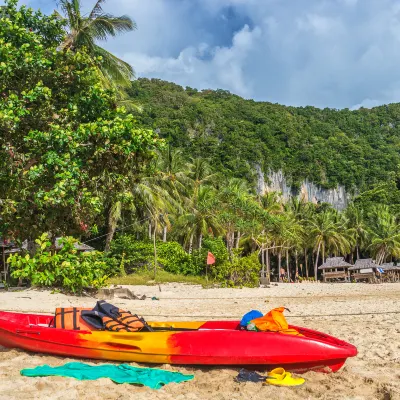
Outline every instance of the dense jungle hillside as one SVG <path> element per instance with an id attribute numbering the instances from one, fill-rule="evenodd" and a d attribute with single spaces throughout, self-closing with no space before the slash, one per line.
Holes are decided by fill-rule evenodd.
<path id="1" fill-rule="evenodd" d="M 277 104 L 247 100 L 223 90 L 198 90 L 155 79 L 138 79 L 133 83 L 130 95 L 133 100 L 141 105 L 143 110 L 135 116 L 141 124 L 154 129 L 162 137 L 167 139 L 173 146 L 182 148 L 191 157 L 208 157 L 215 169 L 223 171 L 226 175 L 245 178 L 253 183 L 255 179 L 255 165 L 259 164 L 265 172 L 281 169 L 295 189 L 305 177 L 324 188 L 332 188 L 343 184 L 350 193 L 361 192 L 383 184 L 390 184 L 389 192 L 393 194 L 400 186 L 400 104 L 391 104 L 369 109 L 350 110 L 322 109 L 311 107 L 289 107 Z"/>

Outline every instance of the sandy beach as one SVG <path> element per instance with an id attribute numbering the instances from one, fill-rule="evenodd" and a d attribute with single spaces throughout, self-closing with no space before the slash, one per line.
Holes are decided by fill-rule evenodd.
<path id="1" fill-rule="evenodd" d="M 155 399 L 334 399 L 350 399 L 354 400 L 371 399 L 400 399 L 400 284 L 302 284 L 280 284 L 269 288 L 249 289 L 203 289 L 198 286 L 174 284 L 129 287 L 135 294 L 146 295 L 146 300 L 135 300 L 113 299 L 112 303 L 142 315 L 148 320 L 194 319 L 198 320 L 217 319 L 238 319 L 249 310 L 256 309 L 266 312 L 272 308 L 283 305 L 292 311 L 286 315 L 289 322 L 332 334 L 357 346 L 360 355 L 347 361 L 344 368 L 334 375 L 309 372 L 303 375 L 307 379 L 304 386 L 292 389 L 263 386 L 258 383 L 235 383 L 234 378 L 239 370 L 234 368 L 188 368 L 165 365 L 160 367 L 169 370 L 195 374 L 195 379 L 191 382 L 168 385 L 158 391 L 130 385 L 116 385 L 106 378 L 95 381 L 78 381 L 71 378 L 52 377 L 42 378 L 22 377 L 19 372 L 22 368 L 30 368 L 45 364 L 56 366 L 74 360 L 46 355 L 27 353 L 19 350 L 0 348 L 0 399 Z M 28 290 L 17 292 L 0 292 L 0 306 L 1 310 L 52 313 L 57 306 L 93 306 L 96 298 L 67 296 L 47 291 Z M 160 300 L 150 300 L 154 295 Z"/>

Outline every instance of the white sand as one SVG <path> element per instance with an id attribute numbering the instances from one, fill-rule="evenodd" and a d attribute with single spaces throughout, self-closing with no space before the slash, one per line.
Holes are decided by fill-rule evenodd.
<path id="1" fill-rule="evenodd" d="M 195 379 L 191 382 L 169 385 L 157 391 L 146 388 L 127 385 L 117 385 L 106 379 L 88 382 L 59 377 L 29 378 L 20 376 L 19 370 L 45 364 L 56 366 L 74 360 L 38 354 L 31 354 L 18 350 L 0 349 L 0 399 L 179 399 L 346 399 L 359 400 L 382 399 L 387 400 L 400 399 L 400 313 L 400 284 L 369 285 L 365 284 L 280 284 L 269 288 L 251 289 L 203 289 L 197 286 L 175 284 L 161 285 L 161 293 L 158 286 L 150 287 L 143 286 L 129 287 L 137 294 L 145 294 L 149 297 L 145 301 L 114 299 L 112 303 L 140 314 L 149 320 L 239 318 L 250 309 L 258 309 L 265 312 L 274 307 L 283 305 L 293 311 L 286 316 L 290 323 L 320 330 L 350 342 L 357 346 L 360 354 L 355 358 L 349 359 L 342 370 L 334 374 L 307 373 L 303 375 L 307 381 L 303 387 L 289 389 L 263 386 L 259 384 L 233 382 L 239 370 L 232 368 L 207 368 L 199 369 L 168 366 L 161 366 L 169 370 L 194 373 Z M 93 306 L 96 300 L 92 298 L 81 298 L 42 291 L 29 290 L 24 292 L 0 293 L 0 309 L 53 313 L 56 306 Z M 160 301 L 151 301 L 152 296 L 159 297 Z M 343 314 L 368 314 L 344 316 Z"/>

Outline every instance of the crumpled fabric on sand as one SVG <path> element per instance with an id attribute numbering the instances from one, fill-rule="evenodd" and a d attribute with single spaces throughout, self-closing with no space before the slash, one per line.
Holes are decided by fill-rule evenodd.
<path id="1" fill-rule="evenodd" d="M 174 372 L 150 368 L 141 368 L 135 367 L 125 364 L 116 365 L 110 364 L 95 365 L 95 366 L 77 362 L 73 362 L 57 367 L 53 367 L 46 365 L 36 367 L 32 369 L 24 369 L 19 372 L 24 376 L 34 377 L 55 376 L 72 377 L 81 380 L 95 380 L 101 378 L 109 378 L 113 381 L 120 384 L 124 383 L 145 385 L 153 389 L 160 389 L 162 386 L 173 382 L 178 383 L 194 379 L 194 375 L 183 374 L 179 372 Z"/>

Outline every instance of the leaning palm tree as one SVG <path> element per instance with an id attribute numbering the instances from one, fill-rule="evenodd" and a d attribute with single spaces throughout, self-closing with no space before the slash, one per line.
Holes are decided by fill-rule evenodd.
<path id="1" fill-rule="evenodd" d="M 105 41 L 109 37 L 115 37 L 117 34 L 131 31 L 136 29 L 136 25 L 129 16 L 124 15 L 119 17 L 116 17 L 103 11 L 102 6 L 106 0 L 98 0 L 91 11 L 87 14 L 82 14 L 81 5 L 80 0 L 59 0 L 59 5 L 64 15 L 66 22 L 67 35 L 61 47 L 64 49 L 69 49 L 73 51 L 85 48 L 90 57 L 94 60 L 101 59 L 99 70 L 105 84 L 110 87 L 121 86 L 128 86 L 133 78 L 134 74 L 133 68 L 127 63 L 98 45 L 97 41 Z"/>

